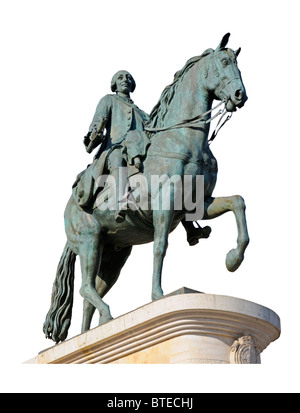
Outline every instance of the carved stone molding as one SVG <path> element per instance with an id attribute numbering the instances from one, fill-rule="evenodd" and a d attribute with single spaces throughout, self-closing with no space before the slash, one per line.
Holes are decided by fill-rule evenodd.
<path id="1" fill-rule="evenodd" d="M 131 312 L 121 316 L 105 324 L 74 337 L 39 353 L 37 357 L 27 362 L 41 364 L 105 364 L 109 363 L 128 364 L 203 364 L 258 363 L 259 355 L 270 343 L 278 338 L 280 334 L 280 320 L 276 313 L 267 308 L 252 302 L 228 296 L 215 295 L 199 293 L 184 289 L 181 294 L 175 293 L 154 302 L 145 305 Z"/>
<path id="2" fill-rule="evenodd" d="M 260 364 L 260 353 L 255 345 L 255 343 L 251 336 L 244 336 L 234 341 L 231 347 L 230 356 L 230 364 Z"/>

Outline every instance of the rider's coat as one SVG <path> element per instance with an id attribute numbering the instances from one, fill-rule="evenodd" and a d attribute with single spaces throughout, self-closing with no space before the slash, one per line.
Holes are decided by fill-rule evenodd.
<path id="1" fill-rule="evenodd" d="M 108 141 L 107 144 L 115 144 L 131 130 L 144 131 L 144 124 L 150 117 L 136 106 L 131 99 L 126 100 L 116 95 L 108 94 L 102 98 L 98 104 L 92 121 L 89 130 L 91 132 L 96 131 L 103 117 L 106 117 L 108 120 L 106 124 L 106 136 Z"/>

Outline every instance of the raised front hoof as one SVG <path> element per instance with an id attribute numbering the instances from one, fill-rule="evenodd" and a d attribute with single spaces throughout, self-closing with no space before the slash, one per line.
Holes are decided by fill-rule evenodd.
<path id="1" fill-rule="evenodd" d="M 152 294 L 152 301 L 155 301 L 163 297 L 163 293 L 162 289 L 158 289 L 160 290 L 153 291 Z"/>
<path id="2" fill-rule="evenodd" d="M 236 249 L 232 249 L 227 253 L 226 260 L 226 266 L 228 271 L 233 272 L 237 270 L 241 264 L 244 258 L 244 256 L 241 256 Z"/>

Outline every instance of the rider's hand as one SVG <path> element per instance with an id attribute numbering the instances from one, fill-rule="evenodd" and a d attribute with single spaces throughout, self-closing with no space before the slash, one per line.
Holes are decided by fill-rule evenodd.
<path id="1" fill-rule="evenodd" d="M 90 142 L 90 140 L 91 132 L 87 132 L 89 133 L 84 137 L 83 142 L 85 146 L 88 146 Z"/>

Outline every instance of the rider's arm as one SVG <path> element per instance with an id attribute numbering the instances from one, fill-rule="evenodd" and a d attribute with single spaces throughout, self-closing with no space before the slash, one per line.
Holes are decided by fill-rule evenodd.
<path id="1" fill-rule="evenodd" d="M 94 132 L 98 131 L 99 125 L 103 118 L 109 119 L 112 104 L 111 101 L 111 95 L 107 95 L 102 98 L 98 104 L 93 118 L 90 126 L 89 129 L 90 132 Z"/>
<path id="2" fill-rule="evenodd" d="M 83 141 L 86 148 L 86 150 L 97 135 L 99 137 L 94 141 L 93 149 L 102 141 L 98 139 L 103 132 L 106 123 L 109 118 L 111 110 L 111 95 L 105 95 L 99 102 L 96 109 L 94 116 L 90 125 L 88 134 L 85 136 Z M 101 130 L 99 130 L 99 126 L 103 126 Z M 107 121 L 103 122 L 103 120 L 104 119 Z"/>

